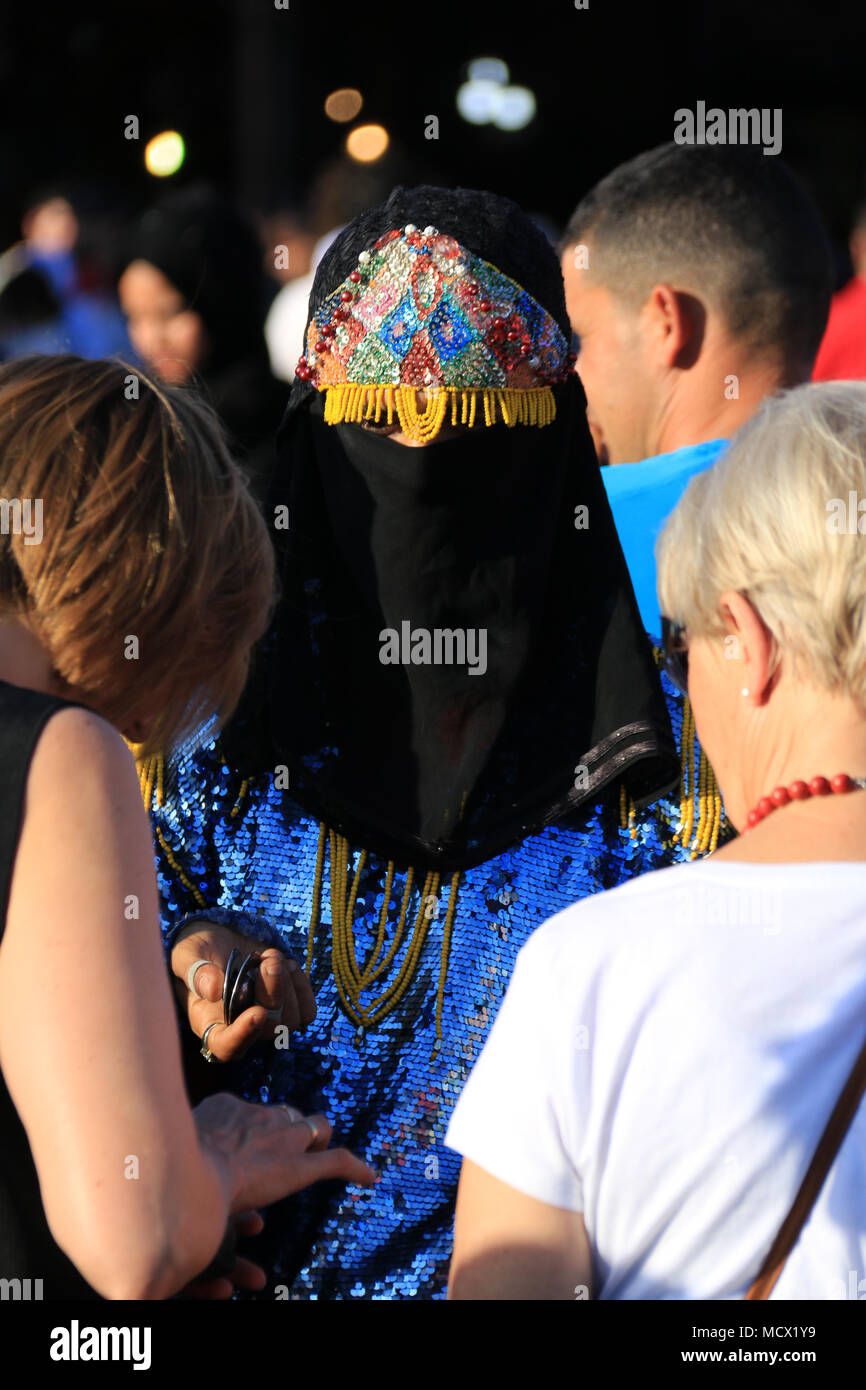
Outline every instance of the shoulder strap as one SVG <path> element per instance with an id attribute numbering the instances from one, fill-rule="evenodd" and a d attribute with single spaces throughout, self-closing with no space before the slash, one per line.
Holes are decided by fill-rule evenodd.
<path id="1" fill-rule="evenodd" d="M 760 1272 L 745 1296 L 748 1301 L 767 1300 L 781 1273 L 787 1258 L 797 1241 L 856 1113 L 866 1088 L 866 1043 L 864 1043 L 844 1088 L 831 1115 L 793 1204 L 761 1268 Z"/>

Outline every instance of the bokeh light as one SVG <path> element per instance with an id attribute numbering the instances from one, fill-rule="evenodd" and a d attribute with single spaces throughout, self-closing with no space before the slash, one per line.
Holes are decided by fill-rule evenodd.
<path id="1" fill-rule="evenodd" d="M 537 103 L 535 95 L 530 89 L 520 86 L 510 86 L 499 89 L 492 118 L 494 124 L 501 129 L 511 131 L 522 129 L 532 121 L 537 111 Z"/>
<path id="2" fill-rule="evenodd" d="M 468 80 L 458 88 L 456 103 L 460 116 L 469 123 L 477 125 L 492 124 L 505 131 L 517 131 L 528 125 L 535 117 L 537 110 L 536 95 L 526 86 L 508 85 L 510 76 L 508 65 L 503 60 L 493 57 L 476 58 L 468 64 Z"/>
<path id="3" fill-rule="evenodd" d="M 497 59 L 479 59 L 469 65 L 470 79 L 458 89 L 456 103 L 460 116 L 469 123 L 477 125 L 492 124 L 505 131 L 521 130 L 534 119 L 537 111 L 537 101 L 534 93 L 528 88 L 516 85 L 505 85 L 502 74 L 508 75 L 508 68 Z M 474 75 L 482 72 L 488 75 Z"/>
<path id="4" fill-rule="evenodd" d="M 471 82 L 480 81 L 490 81 L 500 85 L 508 84 L 510 73 L 507 65 L 502 59 L 491 57 L 484 57 L 473 60 L 468 66 L 468 75 Z"/>
<path id="5" fill-rule="evenodd" d="M 457 92 L 457 106 L 459 113 L 467 122 L 478 125 L 488 124 L 492 121 L 499 94 L 502 89 L 498 83 L 487 79 L 474 79 L 462 85 Z"/>
<path id="6" fill-rule="evenodd" d="M 327 116 L 333 121 L 343 123 L 354 119 L 360 111 L 363 105 L 363 97 L 358 90 L 349 88 L 335 90 L 327 97 L 324 108 Z"/>
<path id="7" fill-rule="evenodd" d="M 144 153 L 145 165 L 149 173 L 157 177 L 167 177 L 175 173 L 181 166 L 185 157 L 185 146 L 181 135 L 175 131 L 165 131 L 153 137 L 147 144 Z"/>
<path id="8" fill-rule="evenodd" d="M 389 143 L 389 135 L 383 126 L 376 124 L 371 124 L 357 127 L 349 133 L 346 143 L 346 149 L 349 156 L 358 162 L 369 163 L 379 159 L 387 150 Z"/>

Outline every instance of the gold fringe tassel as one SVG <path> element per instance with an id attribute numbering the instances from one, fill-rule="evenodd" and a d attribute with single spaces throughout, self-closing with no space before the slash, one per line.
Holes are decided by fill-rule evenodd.
<path id="1" fill-rule="evenodd" d="M 620 792 L 620 825 L 623 830 L 628 829 L 632 840 L 637 839 L 636 812 L 636 807 L 627 790 L 625 785 L 621 783 Z"/>
<path id="2" fill-rule="evenodd" d="M 475 426 L 477 398 L 481 397 L 485 425 L 494 425 L 499 417 L 509 427 L 519 424 L 541 427 L 551 424 L 556 416 L 556 402 L 550 386 L 529 389 L 489 388 L 475 390 L 453 387 L 434 388 L 428 394 L 425 409 L 419 412 L 416 403 L 416 388 L 404 385 L 368 386 L 346 383 L 322 387 L 325 393 L 324 419 L 330 425 L 344 423 L 379 422 L 385 411 L 388 425 L 392 423 L 396 412 L 402 432 L 425 443 L 437 435 L 450 409 L 450 423 Z"/>
<path id="3" fill-rule="evenodd" d="M 361 851 L 349 885 L 349 871 L 352 854 L 347 840 L 320 823 L 311 912 L 305 963 L 306 975 L 312 971 L 315 934 L 320 919 L 326 852 L 330 846 L 330 890 L 332 929 L 332 967 L 340 1001 L 347 1015 L 361 1031 L 373 1027 L 398 1006 L 414 978 L 431 921 L 430 902 L 439 898 L 440 874 L 427 872 L 405 955 L 393 982 L 366 1006 L 361 1005 L 361 995 L 389 970 L 404 938 L 415 874 L 411 866 L 406 874 L 400 910 L 392 942 L 381 961 L 396 867 L 392 860 L 388 863 L 375 944 L 362 970 L 357 960 L 353 923 L 359 884 L 368 855 Z M 445 985 L 461 875 L 458 871 L 451 878 L 448 903 L 444 921 L 435 1017 L 436 1035 L 434 1053 L 441 1045 Z M 161 754 L 147 759 L 135 757 L 145 810 L 150 813 L 155 797 L 157 808 L 164 805 L 165 759 Z M 183 870 L 160 828 L 153 831 L 169 865 L 201 910 L 207 907 L 203 894 Z M 239 816 L 250 787 L 250 779 L 243 779 L 230 818 Z M 136 746 L 129 746 L 136 756 Z"/>
<path id="4" fill-rule="evenodd" d="M 716 851 L 725 820 L 719 788 L 713 770 L 701 748 L 696 760 L 695 722 L 688 697 L 683 697 L 683 716 L 680 743 L 681 772 L 680 781 L 680 818 L 672 843 L 680 843 L 689 851 L 691 859 Z M 635 808 L 625 786 L 620 787 L 620 824 L 622 829 L 631 828 L 631 838 L 636 838 L 636 817 Z M 660 668 L 664 665 L 663 655 L 659 649 L 653 648 L 656 663 Z"/>
<path id="5" fill-rule="evenodd" d="M 157 807 L 162 807 L 164 803 L 164 784 L 165 760 L 163 755 L 159 754 L 147 759 L 140 758 L 136 752 L 136 745 L 128 744 L 135 757 L 145 810 L 150 814 L 155 794 Z M 184 872 L 160 828 L 155 826 L 154 835 L 162 850 L 168 863 L 186 889 L 192 896 L 198 908 L 203 909 L 207 906 L 204 896 Z M 241 791 L 242 796 L 248 784 L 244 782 Z"/>
<path id="6" fill-rule="evenodd" d="M 724 817 L 720 793 L 714 772 L 701 748 L 696 763 L 695 754 L 695 723 L 689 700 L 684 696 L 683 721 L 681 747 L 680 820 L 674 839 L 690 851 L 690 858 L 695 859 L 700 854 L 713 853 L 717 848 Z"/>
<path id="7" fill-rule="evenodd" d="M 350 847 L 347 840 L 320 823 L 312 901 L 304 972 L 310 977 L 313 961 L 315 934 L 320 919 L 326 850 L 330 846 L 330 890 L 332 929 L 332 968 L 342 1008 L 359 1029 L 370 1029 L 397 1007 L 414 978 L 431 921 L 430 900 L 439 898 L 440 875 L 430 870 L 426 876 L 406 953 L 393 982 L 365 1007 L 360 996 L 388 971 L 403 940 L 414 881 L 414 869 L 410 867 L 406 874 L 399 915 L 391 945 L 381 960 L 396 868 L 394 861 L 388 863 L 375 944 L 362 970 L 357 960 L 353 925 L 356 900 L 368 852 L 361 851 L 349 886 Z M 436 1035 L 434 1053 L 441 1045 L 445 986 L 461 876 L 459 872 L 452 874 L 443 930 L 435 1019 Z M 136 745 L 129 745 L 135 757 L 145 810 L 150 814 L 155 796 L 157 808 L 164 805 L 165 758 L 160 754 L 144 760 L 136 755 Z M 171 868 L 201 910 L 207 906 L 204 896 L 183 870 L 160 828 L 154 827 L 155 836 Z M 239 815 L 249 790 L 250 779 L 243 779 L 230 819 Z"/>
<path id="8" fill-rule="evenodd" d="M 429 903 L 439 897 L 440 874 L 427 871 L 405 953 L 393 982 L 365 1006 L 360 998 L 390 967 L 403 940 L 415 875 L 411 866 L 406 874 L 399 915 L 390 947 L 381 960 L 396 868 L 393 860 L 388 862 L 382 906 L 378 920 L 376 941 L 363 968 L 358 963 L 354 931 L 354 913 L 361 877 L 368 857 L 362 850 L 351 874 L 352 853 L 347 840 L 321 823 L 320 829 L 306 957 L 307 974 L 312 968 L 315 934 L 320 921 L 326 843 L 330 853 L 331 957 L 332 970 L 343 1011 L 361 1032 L 374 1026 L 398 1006 L 415 976 L 431 918 Z M 434 1052 L 441 1046 L 444 996 L 453 927 L 456 914 L 460 876 L 459 872 L 452 875 L 444 922 L 435 1019 L 436 1037 Z"/>

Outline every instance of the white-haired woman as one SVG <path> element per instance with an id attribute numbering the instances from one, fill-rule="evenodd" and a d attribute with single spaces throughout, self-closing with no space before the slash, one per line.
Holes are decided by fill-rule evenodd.
<path id="1" fill-rule="evenodd" d="M 857 524 L 866 503 L 866 384 L 804 386 L 771 399 L 737 436 L 721 462 L 693 480 L 658 543 L 658 574 L 670 674 L 688 685 L 697 730 L 740 836 L 707 860 L 662 870 L 573 906 L 538 931 L 524 948 L 492 1034 L 457 1106 L 446 1141 L 464 1155 L 450 1291 L 454 1298 L 720 1299 L 749 1297 L 858 1298 L 866 1287 L 866 1106 L 857 1107 L 866 1021 L 866 538 Z"/>

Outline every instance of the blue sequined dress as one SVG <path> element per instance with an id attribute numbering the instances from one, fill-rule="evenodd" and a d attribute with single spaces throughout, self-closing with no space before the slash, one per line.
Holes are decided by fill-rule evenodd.
<path id="1" fill-rule="evenodd" d="M 382 1175 L 374 1190 L 320 1184 L 271 1208 L 254 1256 L 271 1271 L 268 1287 L 257 1297 L 301 1299 L 435 1299 L 445 1297 L 460 1158 L 442 1145 L 453 1106 L 493 1023 L 520 949 L 537 926 L 568 904 L 639 874 L 704 853 L 711 847 L 710 821 L 715 785 L 697 746 L 686 706 L 662 678 L 685 771 L 684 797 L 661 801 L 631 818 L 609 806 L 549 828 L 462 875 L 450 949 L 438 1048 L 435 1022 L 445 912 L 432 918 L 414 978 L 396 1010 L 362 1035 L 342 1010 L 332 968 L 327 867 L 311 971 L 318 1016 L 303 1034 L 293 1034 L 286 1048 L 264 1043 L 220 1074 L 220 1085 L 256 1102 L 289 1102 L 307 1112 L 324 1111 L 333 1123 L 334 1141 L 362 1155 Z M 256 914 L 272 922 L 285 949 L 305 961 L 320 826 L 267 777 L 246 784 L 221 761 L 218 741 L 170 766 L 164 788 L 152 805 L 164 931 L 185 914 L 216 906 Z M 362 878 L 354 916 L 358 960 L 366 960 L 376 938 L 386 865 L 371 856 Z M 400 894 L 391 902 L 387 933 L 394 933 Z"/>

